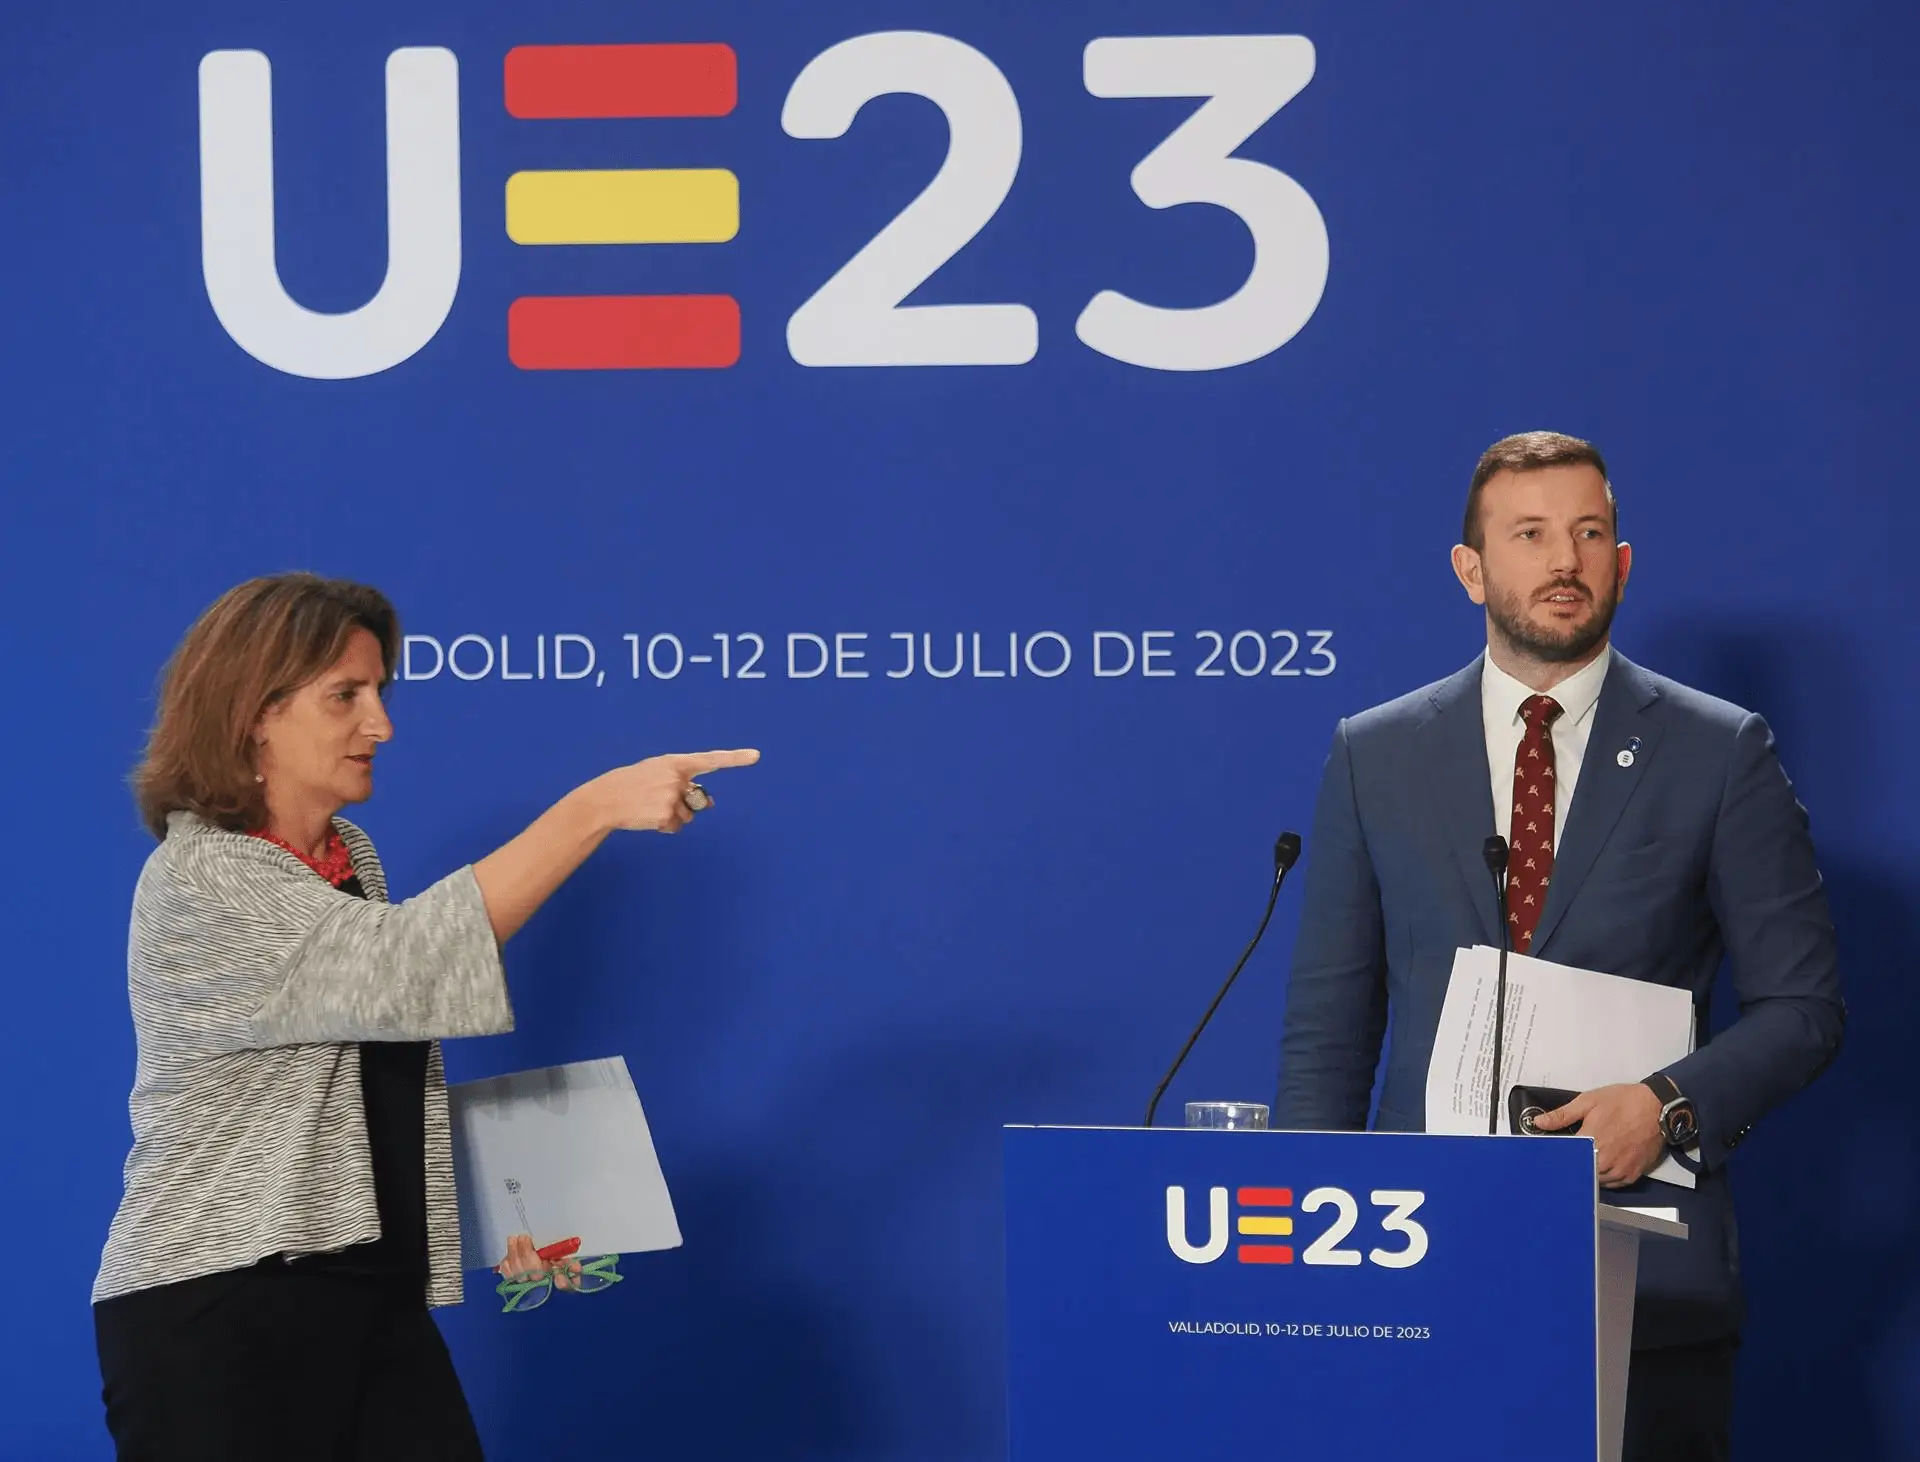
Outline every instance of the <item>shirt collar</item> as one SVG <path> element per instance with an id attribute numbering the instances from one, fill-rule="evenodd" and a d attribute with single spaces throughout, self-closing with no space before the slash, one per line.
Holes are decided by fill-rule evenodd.
<path id="1" fill-rule="evenodd" d="M 1612 659 L 1610 647 L 1598 655 L 1591 662 L 1547 692 L 1562 706 L 1562 722 L 1567 725 L 1577 725 L 1591 714 L 1596 704 Z M 1483 717 L 1488 726 L 1517 726 L 1521 724 L 1520 707 L 1535 691 L 1498 667 L 1489 656 L 1483 656 L 1482 691 Z"/>

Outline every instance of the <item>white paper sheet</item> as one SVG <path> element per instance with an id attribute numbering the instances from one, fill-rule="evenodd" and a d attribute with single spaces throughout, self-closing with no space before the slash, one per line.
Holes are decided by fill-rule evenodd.
<path id="1" fill-rule="evenodd" d="M 1690 992 L 1514 954 L 1508 959 L 1508 997 L 1500 1092 L 1520 1084 L 1584 1091 L 1609 1084 L 1636 1082 L 1688 1055 L 1694 1047 L 1693 1004 Z M 1486 945 L 1457 951 L 1430 1062 L 1426 1093 L 1426 1125 L 1428 1132 L 1461 1134 L 1486 1133 L 1499 950 Z M 1695 1175 L 1669 1154 L 1649 1176 L 1691 1189 Z M 1504 1133 L 1508 1123 L 1502 1111 L 1498 1128 Z"/>
<path id="2" fill-rule="evenodd" d="M 449 1088 L 453 1148 L 460 1203 L 463 1269 L 490 1269 L 504 1258 L 510 1235 L 530 1231 L 536 1246 L 578 1236 L 582 1255 L 641 1252 L 679 1247 L 682 1238 L 644 1113 L 623 1057 L 616 1056 L 462 1083 Z"/>

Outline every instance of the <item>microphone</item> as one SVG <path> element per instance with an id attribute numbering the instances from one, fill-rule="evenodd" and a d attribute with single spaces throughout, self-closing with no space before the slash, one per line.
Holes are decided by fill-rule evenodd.
<path id="1" fill-rule="evenodd" d="M 1496 834 L 1488 838 L 1483 846 L 1483 857 L 1494 882 L 1498 908 L 1500 935 L 1498 966 L 1488 1134 L 1498 1135 L 1498 1116 L 1501 1104 L 1501 1081 L 1510 938 L 1507 893 L 1507 873 L 1510 855 L 1508 842 Z"/>
<path id="2" fill-rule="evenodd" d="M 1273 852 L 1274 870 L 1272 887 L 1259 927 L 1205 1013 L 1154 1092 L 1146 1111 L 1144 1126 L 1151 1127 L 1161 1098 L 1262 938 L 1274 911 L 1285 877 L 1300 855 L 1302 844 L 1300 835 L 1286 830 L 1277 838 Z"/>

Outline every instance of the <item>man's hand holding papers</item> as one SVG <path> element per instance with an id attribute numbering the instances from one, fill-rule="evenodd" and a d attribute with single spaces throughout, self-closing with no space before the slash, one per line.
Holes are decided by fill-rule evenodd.
<path id="1" fill-rule="evenodd" d="M 1597 1173 L 1601 1187 L 1614 1188 L 1629 1186 L 1652 1172 L 1668 1155 L 1660 1129 L 1661 1102 L 1647 1086 L 1638 1082 L 1609 1085 L 1586 1091 L 1562 1107 L 1533 1119 L 1533 1125 L 1543 1132 L 1556 1132 L 1579 1121 L 1582 1134 L 1595 1140 Z"/>

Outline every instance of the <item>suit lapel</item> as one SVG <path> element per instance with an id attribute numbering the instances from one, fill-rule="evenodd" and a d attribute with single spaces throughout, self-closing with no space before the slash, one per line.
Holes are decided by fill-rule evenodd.
<path id="1" fill-rule="evenodd" d="M 1491 785 L 1481 701 L 1481 660 L 1476 661 L 1436 687 L 1430 699 L 1432 714 L 1424 728 L 1427 754 L 1420 761 L 1431 770 L 1427 788 L 1435 804 L 1439 835 L 1448 845 L 1488 942 L 1498 941 L 1498 913 L 1492 878 L 1484 862 L 1484 844 L 1495 832 Z"/>
<path id="2" fill-rule="evenodd" d="M 1643 670 L 1612 649 L 1612 661 L 1595 708 L 1593 724 L 1563 834 L 1556 852 L 1552 881 L 1530 952 L 1539 957 L 1589 873 L 1627 804 L 1642 781 L 1660 740 L 1661 719 L 1649 712 L 1660 698 L 1658 688 Z M 1639 738 L 1628 767 L 1619 765 L 1619 755 L 1634 738 Z"/>

